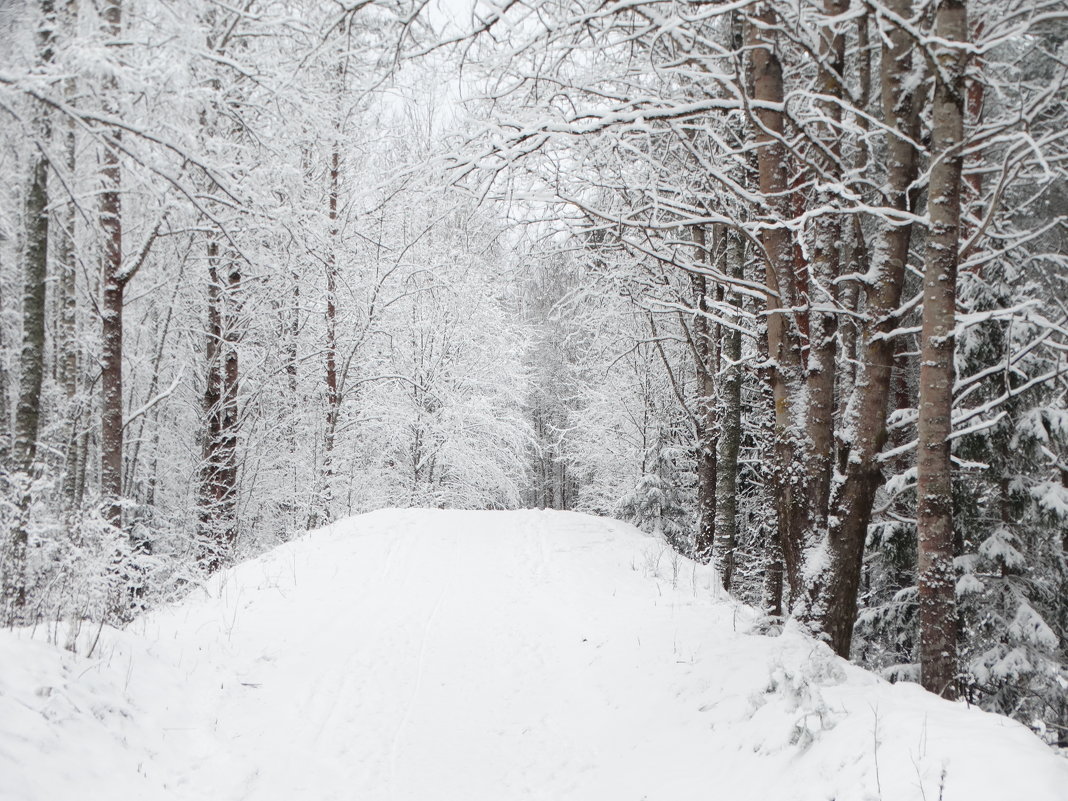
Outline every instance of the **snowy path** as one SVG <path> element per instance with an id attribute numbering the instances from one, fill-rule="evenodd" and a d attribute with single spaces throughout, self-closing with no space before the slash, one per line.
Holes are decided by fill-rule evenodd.
<path id="1" fill-rule="evenodd" d="M 178 606 L 155 613 L 124 632 L 108 633 L 95 661 L 62 662 L 44 647 L 5 634 L 0 658 L 20 648 L 58 676 L 48 698 L 68 699 L 78 712 L 52 706 L 49 729 L 20 707 L 22 738 L 0 722 L 0 799 L 56 799 L 76 787 L 80 798 L 420 801 L 778 799 L 932 799 L 1001 799 L 1068 800 L 1068 762 L 1055 757 L 1017 724 L 938 701 L 914 687 L 891 687 L 833 657 L 796 632 L 773 638 L 746 635 L 750 612 L 714 595 L 709 571 L 675 559 L 657 542 L 622 524 L 567 513 L 385 511 L 342 522 L 232 570 Z M 91 743 L 77 692 L 85 680 L 98 733 Z M 72 761 L 75 767 L 48 776 L 49 764 Z M 24 687 L 13 678 L 7 696 Z"/>
<path id="2" fill-rule="evenodd" d="M 652 792 L 707 753 L 707 727 L 678 691 L 694 671 L 693 652 L 704 621 L 645 577 L 643 560 L 658 556 L 662 548 L 650 541 L 638 543 L 632 563 L 619 564 L 618 534 L 602 522 L 576 516 L 565 526 L 546 526 L 559 515 L 438 513 L 431 537 L 425 529 L 426 513 L 380 514 L 381 524 L 364 536 L 326 535 L 318 545 L 269 559 L 253 594 L 239 579 L 222 591 L 234 595 L 220 621 L 186 619 L 181 624 L 227 636 L 234 655 L 251 656 L 239 668 L 241 680 L 256 687 L 222 695 L 216 702 L 219 735 L 237 749 L 251 773 L 233 775 L 231 754 L 202 764 L 190 782 L 210 785 L 222 778 L 251 798 L 441 798 L 642 798 L 633 790 L 644 785 Z M 663 754 L 654 773 L 648 769 L 655 752 Z M 670 569 L 666 552 L 661 569 Z"/>

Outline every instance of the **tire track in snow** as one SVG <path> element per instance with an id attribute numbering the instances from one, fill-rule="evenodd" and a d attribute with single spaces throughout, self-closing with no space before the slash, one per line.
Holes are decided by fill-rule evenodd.
<path id="1" fill-rule="evenodd" d="M 449 539 L 451 556 L 446 572 L 446 577 L 437 596 L 433 607 L 424 625 L 420 642 L 415 681 L 409 696 L 404 713 L 391 741 L 389 761 L 390 765 L 389 776 L 389 790 L 391 798 L 395 797 L 396 779 L 396 765 L 398 753 L 404 731 L 408 727 L 424 678 L 426 663 L 427 643 L 436 618 L 443 604 L 444 598 L 452 582 L 457 558 L 458 544 L 454 535 Z"/>

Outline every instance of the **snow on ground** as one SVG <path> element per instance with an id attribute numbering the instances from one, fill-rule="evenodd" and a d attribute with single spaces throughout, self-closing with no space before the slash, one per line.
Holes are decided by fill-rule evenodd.
<path id="1" fill-rule="evenodd" d="M 0 800 L 108 799 L 446 801 L 602 801 L 685 801 L 692 799 L 843 801 L 1067 801 L 1068 765 L 1018 723 L 934 698 L 913 685 L 891 685 L 833 656 L 826 647 L 790 629 L 777 638 L 748 634 L 754 614 L 714 592 L 711 571 L 673 556 L 663 544 L 621 523 L 561 512 L 456 512 L 414 510 L 377 512 L 337 523 L 222 574 L 181 603 L 149 614 L 124 631 L 103 630 L 90 659 L 48 644 L 63 632 L 0 632 Z M 78 638 L 84 654 L 99 633 L 86 630 Z"/>

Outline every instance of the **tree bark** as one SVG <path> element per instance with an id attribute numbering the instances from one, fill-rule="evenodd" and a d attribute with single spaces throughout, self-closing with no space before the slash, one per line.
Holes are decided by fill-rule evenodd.
<path id="1" fill-rule="evenodd" d="M 30 181 L 25 203 L 25 248 L 23 264 L 22 319 L 19 392 L 16 404 L 11 459 L 16 506 L 15 519 L 10 529 L 1 587 L 5 622 L 10 624 L 20 619 L 27 601 L 28 585 L 27 567 L 30 511 L 33 499 L 31 491 L 38 451 L 38 436 L 41 413 L 41 395 L 46 359 L 46 296 L 50 223 L 48 183 L 49 163 L 43 151 L 35 144 L 31 160 Z M 36 33 L 37 67 L 45 67 L 52 62 L 54 53 L 55 13 L 52 0 L 42 0 L 40 4 L 41 17 Z M 48 143 L 51 133 L 49 111 L 39 107 L 35 133 L 41 143 Z"/>
<path id="2" fill-rule="evenodd" d="M 964 121 L 963 58 L 956 44 L 967 41 L 966 9 L 963 0 L 941 0 L 936 12 L 935 29 L 939 40 L 933 101 L 932 164 L 928 198 L 930 225 L 925 258 L 919 395 L 917 507 L 921 684 L 929 691 L 948 697 L 956 696 L 956 623 L 951 444 L 954 365 L 956 282 L 959 254 Z"/>
<path id="3" fill-rule="evenodd" d="M 722 336 L 723 360 L 725 364 L 720 385 L 720 404 L 714 539 L 712 560 L 725 590 L 730 591 L 735 567 L 735 546 L 737 535 L 737 497 L 738 461 L 741 439 L 741 388 L 742 384 L 741 349 L 741 332 L 736 328 L 726 329 Z M 744 251 L 742 242 L 736 233 L 729 231 L 725 233 L 723 260 L 724 273 L 736 278 L 742 278 Z M 740 298 L 733 296 L 730 302 L 736 307 L 740 305 Z"/>
<path id="4" fill-rule="evenodd" d="M 76 484 L 76 456 L 80 411 L 77 397 L 79 385 L 78 359 L 76 241 L 75 243 L 76 209 L 73 197 L 55 213 L 60 229 L 56 250 L 57 288 L 57 308 L 55 376 L 63 392 L 65 432 L 65 451 L 62 481 L 64 499 L 69 508 L 74 508 L 75 498 L 80 494 Z M 76 167 L 76 120 L 68 116 L 63 125 L 63 149 L 68 180 L 74 185 Z M 77 3 L 73 0 L 67 0 L 63 7 L 61 28 L 64 38 L 74 38 L 77 22 Z M 64 91 L 67 102 L 73 102 L 77 86 L 75 77 L 65 80 Z"/>
<path id="5" fill-rule="evenodd" d="M 242 328 L 240 317 L 241 272 L 240 255 L 220 248 L 220 234 L 211 234 L 206 246 L 209 278 L 207 305 L 206 377 L 202 405 L 205 421 L 198 485 L 197 559 L 201 569 L 210 574 L 225 566 L 233 556 L 239 533 L 238 506 L 238 450 L 240 427 L 240 377 L 239 346 Z M 209 8 L 205 20 L 208 31 L 206 47 L 223 57 L 237 28 L 238 16 L 221 25 L 215 8 Z M 202 126 L 207 136 L 216 134 L 215 118 L 202 112 Z M 218 76 L 208 81 L 221 105 L 222 86 Z M 295 363 L 292 374 L 295 381 Z"/>
<path id="6" fill-rule="evenodd" d="M 3 598 L 6 622 L 12 623 L 21 618 L 27 599 L 27 568 L 31 490 L 38 450 L 38 434 L 41 412 L 41 394 L 46 356 L 45 341 L 46 289 L 48 276 L 49 212 L 48 180 L 49 164 L 43 152 L 35 146 L 31 163 L 30 182 L 25 204 L 25 247 L 23 278 L 19 393 L 16 405 L 11 465 L 17 508 L 7 547 L 7 557 L 3 572 Z M 37 57 L 39 66 L 50 64 L 53 55 L 54 11 L 51 0 L 43 0 L 41 4 L 42 18 L 37 31 Z M 47 142 L 50 135 L 49 113 L 39 108 L 35 132 L 42 142 Z"/>
<path id="7" fill-rule="evenodd" d="M 716 384 L 715 375 L 718 365 L 717 349 L 710 330 L 707 279 L 702 273 L 692 272 L 690 278 L 695 312 L 693 322 L 693 351 L 697 381 L 696 419 L 697 423 L 697 524 L 694 543 L 694 556 L 703 561 L 710 559 L 713 551 L 716 508 L 717 464 L 717 435 Z M 715 257 L 709 250 L 704 226 L 693 226 L 692 232 L 697 263 L 710 262 Z M 720 246 L 718 232 L 713 235 L 713 251 Z"/>
<path id="8" fill-rule="evenodd" d="M 37 438 L 40 415 L 40 398 L 44 372 L 47 265 L 49 234 L 48 191 L 48 162 L 40 153 L 33 163 L 31 183 L 26 202 L 26 253 L 24 263 L 24 273 L 19 395 L 15 415 L 13 454 L 13 466 L 15 470 L 30 475 L 37 452 Z"/>
<path id="9" fill-rule="evenodd" d="M 773 215 L 761 238 L 766 254 L 769 296 L 768 343 L 776 421 L 776 483 L 781 541 L 792 613 L 825 637 L 840 655 L 849 655 L 864 545 L 876 490 L 882 480 L 877 458 L 886 441 L 885 423 L 894 343 L 885 336 L 897 325 L 893 315 L 900 301 L 911 234 L 912 189 L 917 173 L 918 110 L 923 104 L 923 90 L 905 84 L 912 74 L 914 44 L 908 33 L 891 24 L 884 30 L 881 81 L 888 156 L 885 202 L 887 219 L 881 225 L 879 245 L 869 254 L 859 240 L 851 252 L 851 270 L 864 276 L 866 320 L 856 347 L 861 362 L 846 403 L 841 404 L 842 421 L 836 421 L 837 320 L 826 308 L 841 301 L 836 287 L 841 268 L 841 222 L 832 209 L 816 221 L 811 262 L 799 268 L 791 263 L 789 244 L 778 221 L 786 218 L 785 152 L 772 141 L 783 131 L 779 109 L 783 96 L 781 68 L 773 54 L 775 14 L 765 7 L 751 35 L 754 98 L 757 102 L 759 188 Z M 827 27 L 821 39 L 820 89 L 822 97 L 839 98 L 845 65 L 841 26 L 848 10 L 845 0 L 826 0 Z M 814 140 L 821 145 L 815 159 L 832 178 L 840 173 L 839 118 L 838 103 L 825 103 L 825 121 L 816 126 Z M 892 0 L 888 5 L 900 18 L 911 18 L 911 0 Z M 834 198 L 821 189 L 820 208 L 831 208 Z M 875 258 L 867 271 L 852 262 Z"/>
<path id="10" fill-rule="evenodd" d="M 3 360 L 0 360 L 0 474 L 9 470 L 12 451 L 12 439 L 11 416 L 9 393 L 10 374 L 5 365 Z M 2 327 L 0 327 L 0 352 L 8 352 L 8 346 L 3 333 Z M 6 307 L 4 294 L 0 292 L 0 315 L 5 312 Z"/>
<path id="11" fill-rule="evenodd" d="M 835 451 L 835 426 L 838 331 L 837 316 L 837 279 L 840 273 L 841 217 L 834 209 L 837 200 L 833 189 L 815 189 L 814 206 L 824 211 L 813 221 L 811 262 L 796 268 L 801 326 L 795 348 L 802 353 L 803 389 L 790 399 L 796 428 L 793 447 L 793 489 L 788 510 L 787 538 L 782 543 L 791 590 L 792 612 L 813 631 L 827 635 L 838 612 L 827 591 L 843 569 L 839 543 L 830 537 L 829 516 L 833 459 Z M 811 181 L 817 186 L 840 183 L 841 163 L 840 132 L 844 37 L 837 28 L 848 4 L 842 0 L 825 0 L 825 25 L 819 32 L 820 65 L 817 78 L 820 97 L 832 98 L 821 102 L 824 121 L 814 127 Z M 794 193 L 799 217 L 805 210 L 803 194 Z"/>
<path id="12" fill-rule="evenodd" d="M 757 9 L 755 21 L 747 27 L 753 97 L 756 102 L 754 140 L 757 157 L 758 189 L 764 200 L 764 225 L 760 231 L 767 295 L 766 318 L 768 373 L 772 389 L 774 416 L 774 493 L 778 523 L 778 535 L 790 590 L 800 587 L 803 537 L 795 528 L 797 503 L 803 501 L 796 492 L 798 476 L 795 444 L 798 436 L 792 406 L 799 392 L 800 368 L 800 338 L 793 310 L 797 308 L 798 297 L 791 236 L 786 224 L 792 215 L 790 201 L 789 162 L 784 144 L 784 91 L 782 67 L 776 48 L 778 18 L 773 3 L 765 1 Z"/>
<path id="13" fill-rule="evenodd" d="M 238 537 L 238 448 L 240 417 L 239 397 L 240 393 L 240 367 L 238 346 L 240 341 L 239 298 L 241 278 L 240 264 L 236 257 L 229 259 L 224 304 L 222 422 L 221 427 L 221 460 L 224 468 L 223 477 L 226 488 L 222 538 L 227 550 L 227 559 L 232 555 Z"/>
<path id="14" fill-rule="evenodd" d="M 122 359 L 123 341 L 123 308 L 125 281 L 122 271 L 122 246 L 121 169 L 117 145 L 121 132 L 113 129 L 109 135 L 116 142 L 104 147 L 101 175 L 100 225 L 104 236 L 102 261 L 103 297 L 102 312 L 101 399 L 101 496 L 104 518 L 116 528 L 122 528 L 123 391 Z M 109 0 L 104 8 L 103 17 L 107 35 L 114 39 L 121 37 L 122 25 L 121 0 Z M 117 85 L 113 76 L 105 79 L 105 105 L 108 112 L 113 113 Z"/>
<path id="15" fill-rule="evenodd" d="M 205 386 L 202 402 L 205 424 L 201 469 L 198 484 L 198 561 L 209 574 L 222 566 L 225 558 L 217 542 L 215 522 L 225 496 L 225 488 L 220 481 L 221 463 L 219 455 L 221 428 L 222 373 L 220 363 L 222 336 L 221 287 L 218 270 L 219 250 L 217 239 L 213 238 L 207 243 L 207 255 L 209 274 L 205 355 L 206 365 Z"/>
<path id="16" fill-rule="evenodd" d="M 31 162 L 30 184 L 25 203 L 25 222 L 26 226 L 23 282 L 22 327 L 19 394 L 16 406 L 13 445 L 13 469 L 30 476 L 37 453 L 41 394 L 46 356 L 45 342 L 46 296 L 50 231 L 48 183 L 49 164 L 43 152 L 35 145 Z M 47 66 L 53 59 L 55 16 L 52 0 L 42 0 L 40 7 L 42 16 L 37 33 L 37 57 L 39 67 Z M 51 133 L 49 111 L 37 108 L 36 133 L 41 143 L 48 143 Z"/>
<path id="17" fill-rule="evenodd" d="M 894 342 L 886 336 L 896 325 L 894 314 L 900 303 L 912 231 L 911 222 L 883 225 L 870 273 L 874 278 L 865 286 L 867 313 L 862 335 L 861 364 L 847 404 L 837 468 L 843 476 L 834 492 L 828 539 L 838 565 L 825 590 L 829 614 L 824 624 L 833 648 L 843 657 L 849 657 L 864 548 L 875 494 L 882 481 L 878 457 L 886 442 L 886 417 L 891 388 Z M 913 71 L 914 44 L 909 34 L 894 24 L 883 37 L 880 79 L 884 119 L 890 132 L 887 138 L 887 175 L 885 204 L 891 213 L 911 212 L 914 204 L 910 192 L 918 171 L 918 154 L 913 143 L 919 139 L 919 110 L 923 104 L 923 92 L 906 86 Z M 887 8 L 903 18 L 911 18 L 912 0 L 889 0 Z"/>
<path id="18" fill-rule="evenodd" d="M 329 229 L 328 253 L 326 263 L 325 344 L 325 363 L 326 413 L 324 436 L 322 473 L 319 479 L 320 485 L 311 527 L 330 521 L 332 517 L 332 498 L 335 471 L 333 461 L 336 430 L 340 409 L 340 397 L 337 366 L 337 283 L 338 213 L 340 158 L 339 146 L 336 142 L 332 150 L 329 177 L 328 211 Z"/>
<path id="19" fill-rule="evenodd" d="M 203 453 L 199 479 L 198 563 L 209 575 L 224 566 L 232 554 L 237 538 L 237 457 L 239 366 L 237 350 L 237 319 L 233 305 L 240 278 L 236 261 L 229 263 L 225 281 L 220 273 L 222 258 L 217 238 L 212 238 L 207 245 L 209 272 L 206 357 L 207 366 L 205 388 L 202 402 L 205 418 Z"/>

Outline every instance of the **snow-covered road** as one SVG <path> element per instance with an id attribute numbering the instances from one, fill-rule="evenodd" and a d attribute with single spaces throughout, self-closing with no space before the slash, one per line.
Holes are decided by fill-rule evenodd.
<path id="1" fill-rule="evenodd" d="M 145 630 L 150 639 L 165 639 L 176 628 L 196 632 L 205 650 L 221 649 L 212 661 L 233 666 L 240 683 L 229 692 L 211 694 L 218 736 L 234 748 L 200 763 L 189 781 L 202 787 L 230 783 L 233 797 L 435 799 L 704 797 L 687 766 L 700 764 L 708 754 L 708 728 L 683 690 L 698 683 L 696 652 L 707 638 L 710 577 L 680 567 L 679 592 L 647 576 L 658 560 L 660 572 L 670 577 L 673 559 L 661 544 L 596 518 L 547 513 L 391 512 L 336 527 L 298 548 L 282 549 L 221 585 L 223 603 L 191 606 L 180 619 L 164 614 Z M 690 790 L 661 794 L 684 774 Z"/>
<path id="2" fill-rule="evenodd" d="M 747 634 L 753 613 L 717 595 L 709 569 L 676 558 L 659 542 L 619 523 L 561 512 L 453 512 L 416 510 L 379 512 L 340 522 L 227 572 L 180 604 L 151 614 L 123 632 L 105 632 L 92 660 L 76 658 L 17 633 L 0 636 L 0 799 L 105 798 L 419 801 L 777 799 L 935 799 L 1063 801 L 1068 798 L 1068 766 L 1016 723 L 936 700 L 915 687 L 891 686 L 847 664 L 795 631 L 773 639 Z"/>

